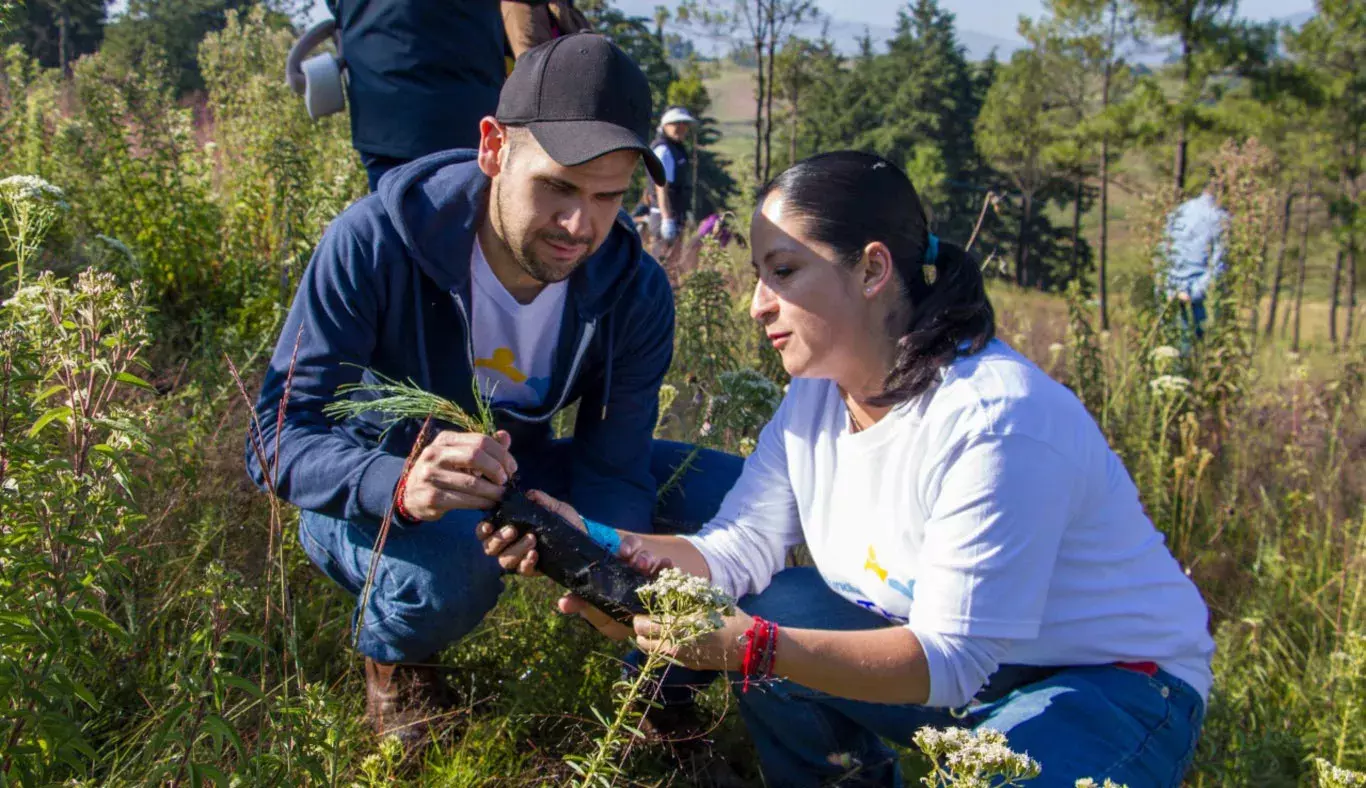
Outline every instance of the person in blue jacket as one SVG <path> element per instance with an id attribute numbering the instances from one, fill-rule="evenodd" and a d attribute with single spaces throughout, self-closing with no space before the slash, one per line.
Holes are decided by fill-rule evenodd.
<path id="1" fill-rule="evenodd" d="M 1167 298 L 1179 299 L 1182 324 L 1186 334 L 1193 333 L 1196 339 L 1203 337 L 1203 325 L 1207 318 L 1206 298 L 1223 270 L 1224 243 L 1223 238 L 1228 215 L 1218 204 L 1213 194 L 1208 189 L 1198 196 L 1184 202 L 1168 216 L 1166 227 L 1165 248 L 1165 286 Z"/>
<path id="2" fill-rule="evenodd" d="M 480 119 L 494 112 L 506 74 L 504 21 L 499 0 L 326 0 L 341 35 L 341 53 L 345 60 L 353 145 L 366 168 L 372 192 L 383 173 L 400 164 L 442 150 L 477 147 L 480 137 Z"/>
<path id="3" fill-rule="evenodd" d="M 412 746 L 427 740 L 432 710 L 450 701 L 429 660 L 474 628 L 499 597 L 503 573 L 495 559 L 484 554 L 475 530 L 516 473 L 522 486 L 565 497 L 588 516 L 647 533 L 663 522 L 674 528 L 696 527 L 713 515 L 743 464 L 739 457 L 703 451 L 679 489 L 656 502 L 657 489 L 682 463 L 690 447 L 654 440 L 661 383 L 673 357 L 674 303 L 665 272 L 646 252 L 621 205 L 639 161 L 659 184 L 663 168 L 650 150 L 651 94 L 644 75 L 625 53 L 601 35 L 582 34 L 554 39 L 519 58 L 494 115 L 481 120 L 479 148 L 434 154 L 397 168 L 382 177 L 378 190 L 344 211 L 327 229 L 302 279 L 255 405 L 257 429 L 248 439 L 246 462 L 253 480 L 301 509 L 299 537 L 308 557 L 329 577 L 358 598 L 369 577 L 372 589 L 356 612 L 356 643 L 365 658 L 368 716 L 380 735 L 395 734 Z M 475 413 L 475 388 L 494 405 L 496 436 L 442 430 L 429 439 L 405 476 L 404 468 L 421 426 L 409 420 L 391 427 L 365 416 L 339 422 L 322 413 L 342 385 L 379 377 L 410 381 Z M 573 438 L 555 440 L 550 430 L 553 415 L 577 402 Z M 379 526 L 393 504 L 396 519 L 373 575 L 370 566 Z M 287 406 L 277 435 L 277 408 L 288 390 Z"/>

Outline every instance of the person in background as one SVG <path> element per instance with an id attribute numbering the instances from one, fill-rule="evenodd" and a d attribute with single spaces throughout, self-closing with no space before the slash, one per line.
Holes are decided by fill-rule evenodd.
<path id="1" fill-rule="evenodd" d="M 591 30 L 591 25 L 583 13 L 574 6 L 573 0 L 502 0 L 501 7 L 507 46 L 506 52 L 507 70 L 511 71 L 515 62 L 524 52 L 557 37 Z"/>
<path id="2" fill-rule="evenodd" d="M 719 247 L 723 249 L 727 248 L 733 239 L 741 248 L 745 248 L 746 244 L 743 238 L 737 234 L 733 234 L 727 215 L 721 212 L 714 212 L 703 219 L 698 225 L 696 242 L 699 244 L 709 236 L 714 236 Z"/>
<path id="3" fill-rule="evenodd" d="M 346 69 L 353 144 L 366 168 L 371 191 L 375 191 L 380 177 L 393 167 L 438 151 L 479 147 L 481 118 L 494 113 L 506 74 L 504 58 L 505 38 L 499 0 L 327 0 L 327 6 L 336 20 Z"/>
<path id="4" fill-rule="evenodd" d="M 652 248 L 657 234 L 657 215 L 653 213 L 654 199 L 654 191 L 647 186 L 641 193 L 636 206 L 631 212 L 632 221 L 637 228 L 643 242 L 647 248 Z"/>
<path id="5" fill-rule="evenodd" d="M 251 478 L 265 490 L 272 468 L 279 467 L 274 492 L 301 509 L 298 534 L 304 551 L 321 571 L 356 598 L 356 643 L 365 660 L 367 718 L 380 736 L 393 735 L 417 749 L 452 700 L 431 661 L 480 622 L 503 591 L 503 574 L 495 560 L 484 555 L 474 531 L 516 474 L 524 485 L 557 491 L 585 512 L 629 529 L 694 529 L 711 516 L 739 472 L 741 458 L 703 450 L 662 501 L 656 493 L 692 452 L 692 447 L 654 440 L 661 383 L 673 357 L 674 299 L 663 270 L 644 250 L 621 206 L 642 159 L 653 182 L 663 182 L 662 167 L 647 145 L 653 115 L 647 78 L 629 56 L 601 35 L 584 34 L 557 39 L 525 53 L 504 88 L 496 113 L 481 120 L 479 149 L 443 151 L 399 167 L 330 224 L 306 270 L 262 384 L 246 459 Z M 418 450 L 410 469 L 405 462 L 420 436 L 417 419 L 389 425 L 375 413 L 339 422 L 323 412 L 343 384 L 378 381 L 377 375 L 411 382 L 476 414 L 476 394 L 491 401 L 496 435 L 438 429 Z M 551 419 L 577 402 L 571 438 L 554 439 Z M 371 574 L 377 532 L 393 507 L 395 525 Z"/>
<path id="6" fill-rule="evenodd" d="M 1202 338 L 1207 317 L 1206 298 L 1223 270 L 1224 236 L 1229 215 L 1219 205 L 1211 190 L 1207 189 L 1198 196 L 1184 202 L 1168 216 L 1165 231 L 1165 296 L 1179 300 L 1184 342 L 1187 346 Z"/>
<path id="7" fill-rule="evenodd" d="M 665 261 L 675 247 L 687 220 L 688 212 L 691 208 L 693 177 L 693 163 L 686 143 L 696 120 L 686 108 L 674 106 L 668 109 L 661 118 L 659 135 L 652 144 L 653 151 L 664 166 L 665 183 L 657 186 L 655 202 L 652 212 L 658 214 L 658 240 L 663 243 L 656 250 L 656 257 Z"/>
<path id="8" fill-rule="evenodd" d="M 560 611 L 581 613 L 611 638 L 635 636 L 640 647 L 695 669 L 729 670 L 736 699 L 769 786 L 900 786 L 900 756 L 884 739 L 908 746 L 920 727 L 994 729 L 1043 767 L 1032 788 L 1071 788 L 1084 777 L 1140 788 L 1177 788 L 1196 750 L 1212 680 L 1208 607 L 1144 510 L 1132 478 L 1076 395 L 995 336 L 995 316 L 976 259 L 930 233 L 914 186 L 894 164 L 871 154 L 848 151 L 819 155 L 790 167 L 760 192 L 749 235 L 756 281 L 749 310 L 778 351 L 792 384 L 714 519 L 693 536 L 611 534 L 598 523 L 588 532 L 648 574 L 667 564 L 715 584 L 738 600 L 736 615 L 721 617 L 720 628 L 681 648 L 661 639 L 657 623 L 638 615 L 628 629 L 570 594 L 559 602 Z M 481 525 L 485 548 L 507 569 L 533 573 L 536 543 L 513 543 Z M 815 566 L 787 566 L 787 550 L 805 543 Z M 571 506 L 537 495 L 575 525 L 582 521 Z"/>

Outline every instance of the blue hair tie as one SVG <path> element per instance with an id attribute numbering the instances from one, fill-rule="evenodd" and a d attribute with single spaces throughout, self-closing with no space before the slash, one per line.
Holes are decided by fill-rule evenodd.
<path id="1" fill-rule="evenodd" d="M 936 265 L 939 253 L 939 238 L 933 233 L 928 233 L 928 239 L 924 259 L 926 265 Z"/>

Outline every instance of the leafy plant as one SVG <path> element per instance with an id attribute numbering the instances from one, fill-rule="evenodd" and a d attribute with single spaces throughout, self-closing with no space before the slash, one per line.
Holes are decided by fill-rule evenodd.
<path id="1" fill-rule="evenodd" d="M 567 756 L 566 760 L 578 776 L 578 786 L 610 786 L 621 771 L 621 760 L 628 756 L 630 740 L 645 737 L 638 727 L 647 708 L 657 704 L 647 694 L 663 668 L 674 661 L 660 651 L 647 652 L 644 662 L 633 675 L 618 682 L 615 712 L 609 721 L 594 709 L 594 714 L 606 729 L 597 740 L 597 750 L 590 756 Z M 721 616 L 735 614 L 734 601 L 723 592 L 700 578 L 685 574 L 674 568 L 663 569 L 653 582 L 640 588 L 638 593 L 649 617 L 660 626 L 659 640 L 683 647 L 722 626 Z"/>
<path id="2" fill-rule="evenodd" d="M 922 783 L 929 788 L 941 786 L 955 786 L 959 788 L 987 788 L 991 786 L 1015 786 L 1039 776 L 1041 769 L 1039 763 L 1025 754 L 1017 753 L 1010 749 L 1003 733 L 990 729 L 969 730 L 965 728 L 952 728 L 940 730 L 924 726 L 916 732 L 913 742 L 931 761 L 933 772 L 922 779 Z"/>

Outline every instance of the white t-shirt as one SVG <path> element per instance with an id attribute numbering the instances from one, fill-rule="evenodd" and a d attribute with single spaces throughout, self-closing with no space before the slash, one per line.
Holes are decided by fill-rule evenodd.
<path id="1" fill-rule="evenodd" d="M 676 176 L 677 164 L 671 149 L 668 145 L 662 143 L 653 147 L 653 151 L 663 166 L 665 174 L 665 181 L 668 183 L 673 183 Z"/>
<path id="2" fill-rule="evenodd" d="M 795 380 L 714 520 L 690 540 L 707 560 L 714 582 L 736 596 L 761 591 L 783 566 L 786 548 L 805 541 L 822 576 L 834 591 L 889 620 L 908 625 L 926 651 L 931 681 L 930 705 L 958 706 L 968 701 L 999 664 L 1082 665 L 1153 661 L 1207 697 L 1212 681 L 1207 607 L 1140 506 L 1136 487 L 1090 415 L 1071 392 L 999 340 L 982 352 L 949 365 L 935 388 L 899 406 L 869 429 L 854 434 L 837 386 L 829 380 Z"/>
<path id="3" fill-rule="evenodd" d="M 504 287 L 490 267 L 476 238 L 472 253 L 472 335 L 474 351 L 474 371 L 482 394 L 496 404 L 532 407 L 542 404 L 547 396 L 567 293 L 567 280 L 547 285 L 529 304 L 520 304 Z"/>

